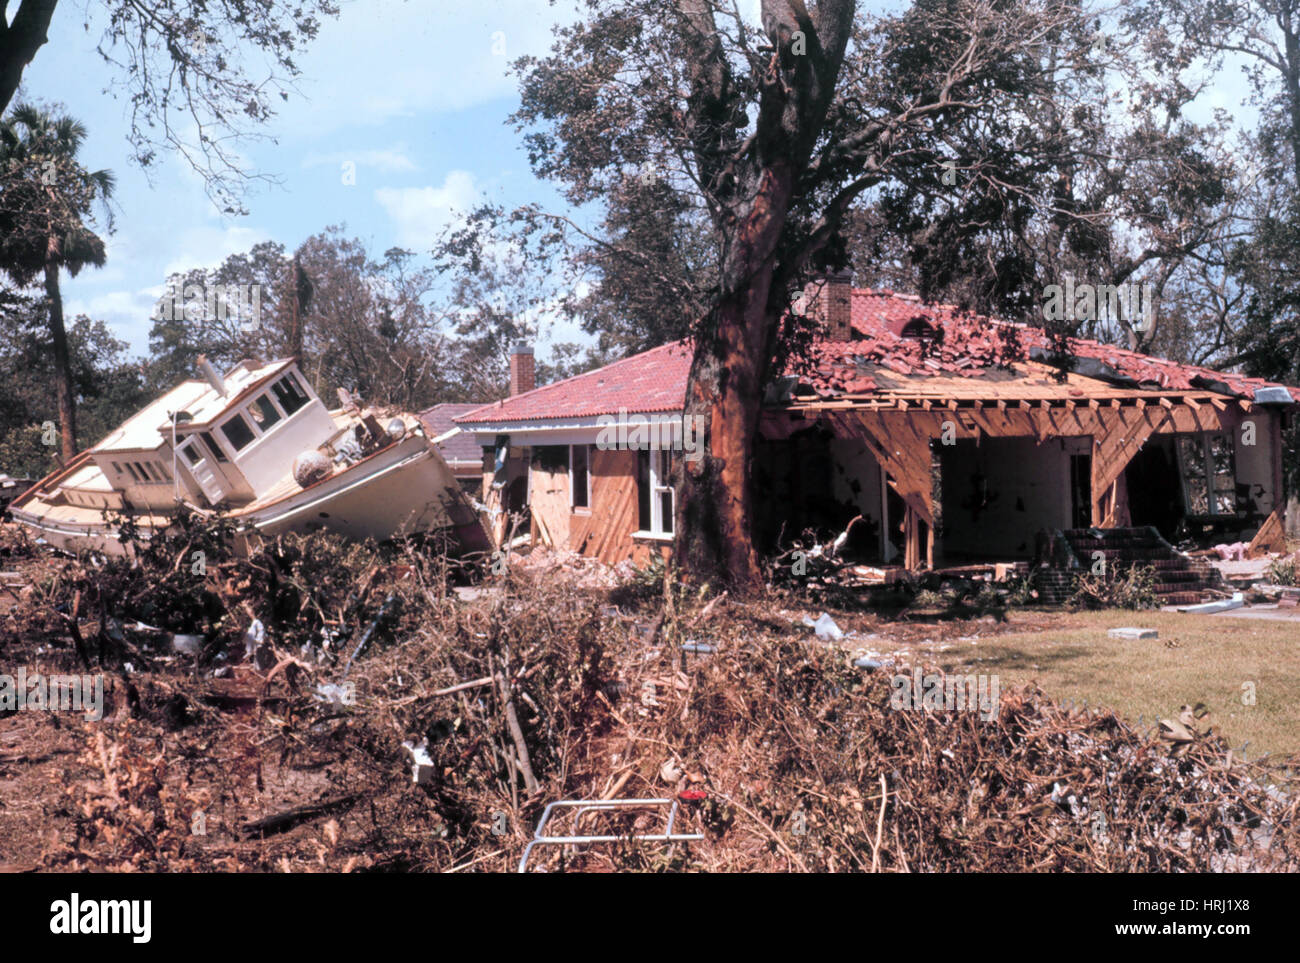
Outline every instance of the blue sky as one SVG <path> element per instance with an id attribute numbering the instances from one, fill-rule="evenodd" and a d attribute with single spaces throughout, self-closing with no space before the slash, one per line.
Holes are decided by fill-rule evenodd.
<path id="1" fill-rule="evenodd" d="M 266 130 L 278 143 L 254 142 L 241 147 L 253 168 L 281 178 L 282 187 L 263 187 L 247 199 L 248 217 L 224 217 L 212 206 L 197 175 L 177 158 L 166 158 L 147 176 L 129 161 L 126 104 L 106 93 L 118 74 L 93 51 L 102 25 L 94 23 L 95 0 L 64 0 L 56 11 L 48 42 L 27 70 L 20 96 L 62 104 L 90 130 L 81 158 L 90 168 L 109 168 L 117 175 L 116 230 L 108 239 L 108 266 L 65 281 L 66 312 L 103 319 L 135 354 L 146 354 L 150 312 L 169 272 L 210 266 L 263 240 L 276 240 L 290 250 L 329 224 L 343 224 L 377 255 L 395 244 L 425 253 L 440 230 L 481 198 L 513 205 L 533 200 L 557 210 L 564 206 L 553 187 L 532 177 L 517 133 L 504 122 L 517 105 L 516 81 L 507 74 L 508 60 L 549 48 L 552 23 L 572 16 L 573 7 L 536 0 L 350 0 L 299 58 L 301 95 L 283 104 Z M 1240 115 L 1245 88 L 1238 70 L 1230 66 L 1219 76 L 1227 83 L 1203 97 L 1201 120 L 1217 105 Z M 538 355 L 548 361 L 548 343 L 589 340 L 573 327 L 557 325 L 541 334 Z M 356 163 L 356 185 L 344 184 L 343 163 Z M 92 10 L 90 33 L 83 29 L 86 8 Z"/>
<path id="2" fill-rule="evenodd" d="M 301 95 L 283 103 L 266 131 L 279 142 L 246 143 L 240 148 L 254 169 L 280 177 L 282 186 L 261 187 L 245 202 L 251 214 L 237 218 L 221 215 L 209 201 L 199 178 L 178 158 L 165 159 L 148 177 L 129 161 L 126 103 L 103 92 L 118 74 L 94 52 L 98 29 L 83 30 L 84 5 L 66 0 L 56 10 L 48 41 L 26 72 L 19 96 L 61 104 L 90 130 L 80 155 L 87 167 L 112 169 L 117 178 L 114 233 L 108 237 L 108 265 L 64 281 L 65 312 L 103 319 L 138 355 L 147 353 L 149 314 L 169 272 L 209 266 L 262 240 L 277 240 L 290 250 L 329 224 L 343 224 L 377 255 L 395 244 L 426 253 L 439 230 L 481 198 L 515 204 L 533 200 L 561 207 L 556 191 L 532 177 L 518 136 L 505 120 L 518 104 L 516 82 L 507 75 L 507 62 L 526 53 L 542 54 L 550 45 L 550 27 L 565 10 L 538 0 L 405 0 L 356 0 L 344 4 L 341 18 L 325 21 L 320 35 L 299 58 Z M 545 357 L 545 342 L 581 339 L 571 328 L 548 332 L 538 353 Z M 356 163 L 356 185 L 344 185 L 343 163 Z"/>

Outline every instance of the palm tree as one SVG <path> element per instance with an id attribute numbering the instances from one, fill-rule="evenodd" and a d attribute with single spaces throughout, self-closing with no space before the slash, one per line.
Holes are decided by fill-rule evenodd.
<path id="1" fill-rule="evenodd" d="M 102 266 L 106 258 L 104 242 L 86 226 L 97 202 L 103 205 L 111 228 L 111 213 L 106 206 L 114 188 L 114 176 L 107 170 L 87 172 L 75 158 L 87 132 L 83 124 L 66 115 L 55 116 L 31 104 L 18 105 L 0 125 L 0 268 L 18 287 L 29 287 L 43 280 L 57 377 L 57 398 L 61 431 L 61 453 L 65 463 L 77 454 L 75 397 L 59 280 L 60 268 L 75 277 L 85 265 Z"/>

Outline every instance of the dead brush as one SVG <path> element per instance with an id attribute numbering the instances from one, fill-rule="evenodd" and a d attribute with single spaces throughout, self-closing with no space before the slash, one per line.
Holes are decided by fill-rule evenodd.
<path id="1" fill-rule="evenodd" d="M 406 601 L 399 642 L 358 660 L 353 669 L 359 711 L 325 722 L 323 731 L 306 718 L 300 723 L 332 741 L 345 754 L 340 790 L 364 792 L 377 824 L 386 827 L 382 845 L 388 859 L 405 868 L 448 870 L 472 863 L 479 869 L 504 869 L 517 859 L 542 803 L 567 791 L 584 791 L 594 768 L 604 764 L 591 750 L 611 723 L 609 692 L 619 695 L 608 651 L 624 641 L 600 615 L 596 600 L 563 583 L 540 583 L 513 574 L 490 583 L 501 591 L 468 606 L 454 602 L 443 590 L 417 576 L 397 584 Z M 412 785 L 411 759 L 402 742 L 425 743 L 434 767 L 426 785 Z M 285 733 L 289 761 L 293 759 L 292 733 Z M 503 814 L 509 831 L 499 834 L 499 813 Z M 354 839 L 353 852 L 367 844 Z"/>
<path id="2" fill-rule="evenodd" d="M 856 670 L 839 649 L 745 628 L 735 618 L 721 635 L 719 653 L 693 662 L 683 685 L 664 688 L 648 718 L 624 717 L 627 727 L 607 739 L 636 770 L 642 784 L 628 790 L 670 794 L 688 786 L 704 786 L 713 797 L 704 822 L 720 828 L 717 842 L 697 848 L 696 867 L 720 870 L 999 872 L 1050 871 L 1161 872 L 1291 868 L 1300 865 L 1293 796 L 1280 795 L 1271 783 L 1284 783 L 1281 765 L 1244 765 L 1231 759 L 1226 741 L 1207 733 L 1175 758 L 1165 744 L 1133 729 L 1112 713 L 1066 710 L 1032 687 L 1003 693 L 996 716 L 985 723 L 975 711 L 891 711 L 889 674 Z M 680 760 L 681 780 L 669 787 L 653 775 L 664 756 Z"/>
<path id="3" fill-rule="evenodd" d="M 191 840 L 193 814 L 201 806 L 202 795 L 193 791 L 186 780 L 168 778 L 169 763 L 161 739 L 149 747 L 128 721 L 113 730 L 96 729 L 78 760 L 95 774 L 89 779 L 67 785 L 64 796 L 74 815 L 75 834 L 71 840 L 61 840 L 45 854 L 47 868 L 75 871 L 93 867 L 118 871 L 168 872 L 192 872 L 199 866 Z"/>

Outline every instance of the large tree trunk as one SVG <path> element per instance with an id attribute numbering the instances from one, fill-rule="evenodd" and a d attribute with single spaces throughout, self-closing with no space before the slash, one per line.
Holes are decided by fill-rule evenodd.
<path id="1" fill-rule="evenodd" d="M 47 30 L 58 0 L 23 0 L 11 22 L 6 24 L 4 16 L 0 14 L 0 114 L 6 109 L 20 84 L 24 70 L 30 64 L 39 48 L 47 42 Z"/>
<path id="2" fill-rule="evenodd" d="M 752 540 L 752 455 L 757 431 L 762 373 L 766 363 L 761 347 L 765 342 L 760 325 L 766 285 L 757 284 L 715 308 L 714 318 L 719 330 L 717 350 L 697 350 L 687 396 L 686 415 L 705 428 L 707 447 L 704 457 L 694 462 L 683 460 L 675 527 L 678 559 L 684 571 L 697 580 L 718 579 L 743 592 L 762 585 L 762 574 Z"/>
<path id="3" fill-rule="evenodd" d="M 56 371 L 57 397 L 60 424 L 61 452 L 64 463 L 68 463 L 77 453 L 74 390 L 68 342 L 64 321 L 58 274 L 58 264 L 47 260 L 45 268 L 45 289 L 49 306 L 49 317 Z"/>
<path id="4" fill-rule="evenodd" d="M 725 582 L 740 595 L 761 587 L 764 579 L 752 537 L 753 505 L 752 466 L 763 392 L 772 355 L 779 316 L 768 310 L 776 247 L 789 207 L 793 177 L 788 169 L 768 169 L 763 174 L 747 215 L 739 220 L 726 273 L 730 290 L 718 301 L 697 345 L 687 388 L 685 414 L 704 427 L 705 456 L 693 462 L 683 460 L 674 523 L 676 558 L 689 580 Z"/>
<path id="5" fill-rule="evenodd" d="M 1284 24 L 1285 36 L 1284 40 L 1286 61 L 1284 80 L 1291 130 L 1293 170 L 1296 187 L 1300 190 L 1300 37 L 1291 23 Z"/>

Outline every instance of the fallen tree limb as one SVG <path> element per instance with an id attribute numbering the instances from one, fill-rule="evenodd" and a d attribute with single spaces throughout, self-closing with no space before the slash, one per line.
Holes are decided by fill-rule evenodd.
<path id="1" fill-rule="evenodd" d="M 243 831 L 246 837 L 274 835 L 288 830 L 299 823 L 348 808 L 360 798 L 360 794 L 352 794 L 345 796 L 292 808 L 244 824 Z"/>

